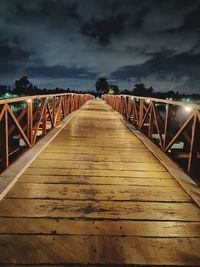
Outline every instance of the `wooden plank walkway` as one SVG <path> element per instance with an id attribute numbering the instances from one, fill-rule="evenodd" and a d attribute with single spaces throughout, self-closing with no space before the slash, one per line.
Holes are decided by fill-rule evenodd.
<path id="1" fill-rule="evenodd" d="M 0 203 L 0 266 L 36 266 L 42 264 L 46 266 L 66 266 L 86 264 L 122 265 L 159 266 L 200 266 L 200 210 L 169 173 L 146 147 L 129 130 L 104 102 L 93 100 L 84 105 L 81 110 L 37 158 L 25 172 L 14 186 Z"/>

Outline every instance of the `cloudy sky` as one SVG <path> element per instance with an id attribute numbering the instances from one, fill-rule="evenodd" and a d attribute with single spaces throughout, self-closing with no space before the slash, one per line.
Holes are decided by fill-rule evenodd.
<path id="1" fill-rule="evenodd" d="M 53 88 L 58 87 L 76 89 L 93 89 L 98 77 L 106 76 L 110 83 L 119 85 L 120 89 L 132 89 L 135 83 L 143 82 L 147 86 L 152 86 L 158 91 L 177 90 L 181 92 L 200 93 L 200 0 L 101 0 L 0 0 L 0 84 L 14 84 L 14 81 L 22 76 L 27 75 L 30 81 L 41 88 Z"/>

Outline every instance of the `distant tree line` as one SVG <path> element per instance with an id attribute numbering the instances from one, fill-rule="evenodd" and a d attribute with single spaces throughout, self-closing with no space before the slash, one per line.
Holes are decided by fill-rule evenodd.
<path id="1" fill-rule="evenodd" d="M 164 99 L 169 98 L 178 99 L 186 97 L 190 97 L 194 99 L 198 99 L 200 98 L 200 94 L 181 94 L 177 91 L 170 90 L 166 92 L 158 92 L 154 91 L 153 87 L 148 87 L 147 89 L 143 83 L 139 83 L 135 84 L 133 89 L 131 90 L 125 89 L 119 92 L 119 90 L 118 86 L 114 85 L 109 85 L 109 84 L 106 78 L 102 77 L 103 78 L 99 78 L 96 83 L 96 90 L 102 94 L 106 94 L 104 93 L 111 94 L 119 94 L 131 95 L 148 97 L 161 98 L 161 99 L 164 98 Z"/>
<path id="2" fill-rule="evenodd" d="M 120 91 L 118 86 L 113 84 L 109 84 L 106 77 L 101 77 L 96 81 L 95 85 L 96 91 L 85 91 L 72 90 L 68 88 L 66 89 L 61 88 L 49 89 L 45 88 L 41 89 L 34 85 L 29 81 L 27 76 L 23 76 L 18 80 L 15 81 L 15 88 L 12 93 L 19 96 L 30 95 L 48 94 L 71 93 L 88 93 L 92 94 L 97 97 L 101 97 L 102 94 L 119 94 L 132 95 L 148 97 L 163 98 L 167 98 L 180 99 L 186 97 L 190 97 L 194 99 L 200 99 L 200 94 L 180 94 L 177 90 L 176 92 L 172 90 L 165 92 L 157 92 L 151 87 L 146 87 L 143 83 L 139 83 L 135 84 L 132 90 L 125 89 Z M 6 93 L 5 86 L 1 86 L 0 89 L 0 95 Z M 6 92 L 11 92 L 9 87 L 9 90 Z"/>
<path id="3" fill-rule="evenodd" d="M 139 84 L 135 84 L 134 88 L 130 91 L 131 90 L 126 89 L 120 92 L 122 94 L 139 96 L 150 97 L 158 98 L 162 99 L 171 98 L 176 99 L 180 99 L 186 97 L 190 97 L 194 99 L 196 98 L 199 99 L 200 97 L 200 95 L 198 94 L 180 94 L 179 91 L 175 91 L 171 90 L 164 92 L 157 92 L 151 87 L 146 88 L 144 84 L 142 83 L 137 83 Z"/>
<path id="4" fill-rule="evenodd" d="M 15 81 L 15 88 L 13 91 L 13 93 L 19 96 L 26 95 L 33 95 L 50 94 L 69 93 L 93 93 L 90 91 L 80 91 L 68 89 L 58 88 L 58 87 L 54 89 L 47 89 L 45 88 L 41 89 L 34 85 L 29 81 L 27 76 L 23 76 L 18 80 Z"/>

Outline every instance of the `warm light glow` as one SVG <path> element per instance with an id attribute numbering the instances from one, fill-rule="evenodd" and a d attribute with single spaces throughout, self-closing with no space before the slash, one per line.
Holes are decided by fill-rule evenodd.
<path id="1" fill-rule="evenodd" d="M 108 92 L 108 94 L 114 94 L 114 91 L 110 88 Z"/>
<path id="2" fill-rule="evenodd" d="M 191 112 L 192 111 L 192 107 L 190 106 L 185 106 L 184 108 L 186 112 Z"/>
<path id="3" fill-rule="evenodd" d="M 145 101 L 146 103 L 150 103 L 150 99 L 146 99 Z"/>
<path id="4" fill-rule="evenodd" d="M 28 104 L 29 103 L 33 101 L 30 99 L 27 100 Z"/>

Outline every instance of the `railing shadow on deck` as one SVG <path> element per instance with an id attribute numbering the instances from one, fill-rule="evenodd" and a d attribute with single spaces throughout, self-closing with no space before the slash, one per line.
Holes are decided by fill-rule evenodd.
<path id="1" fill-rule="evenodd" d="M 128 121 L 155 143 L 171 158 L 176 162 L 192 177 L 200 184 L 200 115 L 200 106 L 186 103 L 160 99 L 146 97 L 142 97 L 126 95 L 110 95 L 106 94 L 101 97 L 115 110 L 122 114 L 125 118 Z"/>
<path id="2" fill-rule="evenodd" d="M 22 97 L 4 100 L 0 100 L 0 173 L 5 169 L 25 151 L 33 146 L 41 137 L 46 135 L 50 130 L 54 128 L 69 114 L 82 106 L 84 103 L 93 98 L 93 96 L 89 94 L 76 94 L 67 93 L 63 94 L 41 95 L 34 96 Z"/>

